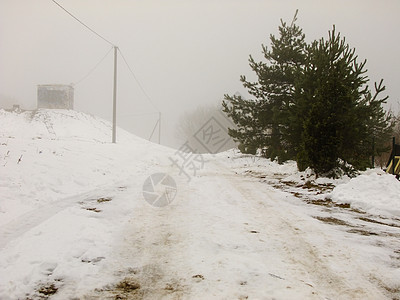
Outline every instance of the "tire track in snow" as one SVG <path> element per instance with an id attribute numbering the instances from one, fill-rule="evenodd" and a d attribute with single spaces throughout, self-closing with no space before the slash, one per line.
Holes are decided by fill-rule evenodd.
<path id="1" fill-rule="evenodd" d="M 90 191 L 63 198 L 54 202 L 42 206 L 28 212 L 3 225 L 0 229 L 0 250 L 4 249 L 11 241 L 17 239 L 25 233 L 31 230 L 44 222 L 63 210 L 78 204 L 82 201 L 96 197 L 104 196 L 104 190 L 102 191 L 102 195 L 99 195 L 99 187 Z"/>
<path id="2" fill-rule="evenodd" d="M 145 199 L 141 199 L 136 208 L 133 217 L 122 231 L 121 238 L 116 242 L 113 266 L 113 275 L 116 281 L 110 284 L 111 288 L 107 287 L 102 287 L 85 296 L 104 299 L 184 299 L 189 292 L 190 287 L 187 283 L 187 278 L 191 278 L 191 274 L 182 274 L 182 268 L 176 267 L 183 265 L 188 261 L 185 243 L 185 238 L 188 234 L 183 225 L 187 222 L 187 217 L 182 213 L 185 206 L 181 206 L 185 200 L 183 196 L 188 193 L 184 184 L 181 184 L 176 198 L 171 204 L 165 207 L 154 207 L 147 203 Z M 123 282 L 133 282 L 138 288 L 129 290 L 120 288 Z M 175 173 L 175 179 L 179 178 L 172 168 L 168 168 L 164 171 L 171 175 Z"/>

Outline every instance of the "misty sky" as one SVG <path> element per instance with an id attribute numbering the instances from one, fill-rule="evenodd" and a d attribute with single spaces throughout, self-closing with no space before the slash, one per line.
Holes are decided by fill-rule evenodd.
<path id="1" fill-rule="evenodd" d="M 157 110 L 162 111 L 162 144 L 178 147 L 182 142 L 174 138 L 177 118 L 183 113 L 204 104 L 214 104 L 222 100 L 225 93 L 245 92 L 239 80 L 240 74 L 255 79 L 248 65 L 248 57 L 251 53 L 257 59 L 261 59 L 261 44 L 269 45 L 269 34 L 276 34 L 281 18 L 290 22 L 297 8 L 299 12 L 297 24 L 303 28 L 307 41 L 326 37 L 333 24 L 346 38 L 351 47 L 355 47 L 360 59 L 367 59 L 368 74 L 372 82 L 384 79 L 390 99 L 388 106 L 399 112 L 400 88 L 400 17 L 400 0 L 335 0 L 296 0 L 117 0 L 59 0 L 58 2 L 93 29 L 119 47 L 148 95 L 156 107 L 151 104 L 129 72 L 122 59 L 118 56 L 118 125 L 144 138 L 149 137 L 158 117 Z M 27 109 L 35 109 L 37 84 L 75 84 L 75 109 L 103 117 L 111 121 L 112 109 L 113 57 L 112 51 L 90 76 L 80 82 L 112 47 L 78 23 L 50 0 L 0 0 L 0 107 L 16 103 Z"/>

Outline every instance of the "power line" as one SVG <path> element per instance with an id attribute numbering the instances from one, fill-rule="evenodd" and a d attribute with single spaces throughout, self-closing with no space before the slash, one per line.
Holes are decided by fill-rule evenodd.
<path id="1" fill-rule="evenodd" d="M 124 115 L 119 114 L 120 117 L 137 117 L 146 116 L 159 114 L 159 112 L 146 112 L 148 113 L 144 113 L 128 114 L 122 114 Z"/>
<path id="2" fill-rule="evenodd" d="M 159 144 L 161 144 L 161 113 L 157 106 L 155 104 L 151 99 L 144 89 L 143 87 L 137 78 L 135 74 L 125 58 L 122 52 L 119 48 L 117 48 L 120 53 L 122 58 L 129 70 L 131 74 L 142 91 L 143 93 L 159 114 L 159 116 L 158 120 L 155 125 L 149 139 L 150 141 L 155 131 L 158 125 L 159 130 L 159 134 L 158 139 Z"/>
<path id="3" fill-rule="evenodd" d="M 80 83 L 92 74 L 97 68 L 105 59 L 109 54 L 113 48 L 112 46 L 108 51 L 96 65 L 88 72 L 85 76 L 75 83 L 74 84 L 74 85 L 78 85 Z"/>
<path id="4" fill-rule="evenodd" d="M 56 1 L 52 0 L 52 2 L 58 6 L 73 18 L 86 28 L 112 46 L 112 47 L 107 53 L 86 76 L 76 83 L 77 84 L 87 78 L 98 66 L 107 56 L 112 49 L 114 49 L 114 80 L 113 103 L 113 137 L 112 139 L 114 144 L 116 141 L 116 109 L 116 81 L 117 59 L 117 51 L 119 51 L 123 59 L 131 74 L 142 91 L 143 93 L 159 114 L 159 118 L 152 133 L 150 139 L 154 133 L 156 127 L 159 126 L 159 136 L 161 129 L 161 115 L 160 111 L 152 100 L 146 92 L 134 73 L 132 69 L 128 63 L 120 49 L 112 43 L 80 20 Z M 160 135 L 159 137 L 159 143 L 160 141 Z"/>
<path id="5" fill-rule="evenodd" d="M 134 73 L 132 69 L 125 58 L 121 50 L 118 47 L 118 51 L 120 52 L 122 58 L 129 70 L 131 74 L 135 80 L 141 90 L 148 100 L 153 106 L 156 110 L 157 112 L 161 112 L 160 111 L 158 108 L 147 93 L 146 92 L 141 84 Z"/>
<path id="6" fill-rule="evenodd" d="M 160 119 L 158 119 L 156 123 L 150 136 L 148 140 L 150 141 L 152 138 L 157 127 L 158 124 L 159 126 Z"/>
<path id="7" fill-rule="evenodd" d="M 67 13 L 73 18 L 93 33 L 99 37 L 112 46 L 114 46 L 115 45 L 108 40 L 102 36 L 92 29 L 87 25 L 81 21 L 66 9 L 56 1 L 54 0 L 51 1 L 53 2 L 63 10 Z"/>

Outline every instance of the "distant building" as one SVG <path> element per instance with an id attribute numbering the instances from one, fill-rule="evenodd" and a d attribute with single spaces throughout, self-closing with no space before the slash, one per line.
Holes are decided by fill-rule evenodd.
<path id="1" fill-rule="evenodd" d="M 74 90 L 71 85 L 53 84 L 46 85 L 38 85 L 37 93 L 37 108 L 58 109 L 73 109 L 74 99 Z"/>

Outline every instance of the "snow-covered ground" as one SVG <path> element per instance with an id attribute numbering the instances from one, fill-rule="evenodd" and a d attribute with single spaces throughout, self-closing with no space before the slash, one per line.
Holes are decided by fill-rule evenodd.
<path id="1" fill-rule="evenodd" d="M 204 165 L 188 180 L 181 170 L 171 163 L 177 152 L 138 138 L 118 129 L 117 144 L 111 144 L 111 125 L 103 120 L 75 111 L 43 110 L 36 112 L 13 113 L 0 111 L 0 299 L 291 299 L 400 299 L 400 183 L 378 170 L 371 170 L 354 179 L 346 178 L 334 181 L 321 178 L 315 179 L 309 172 L 299 173 L 294 163 L 279 165 L 265 159 L 242 155 L 233 150 L 215 155 L 204 155 Z M 163 208 L 149 205 L 144 183 L 155 173 L 166 173 L 176 182 L 176 189 L 156 189 L 154 193 L 168 191 L 171 203 Z"/>

